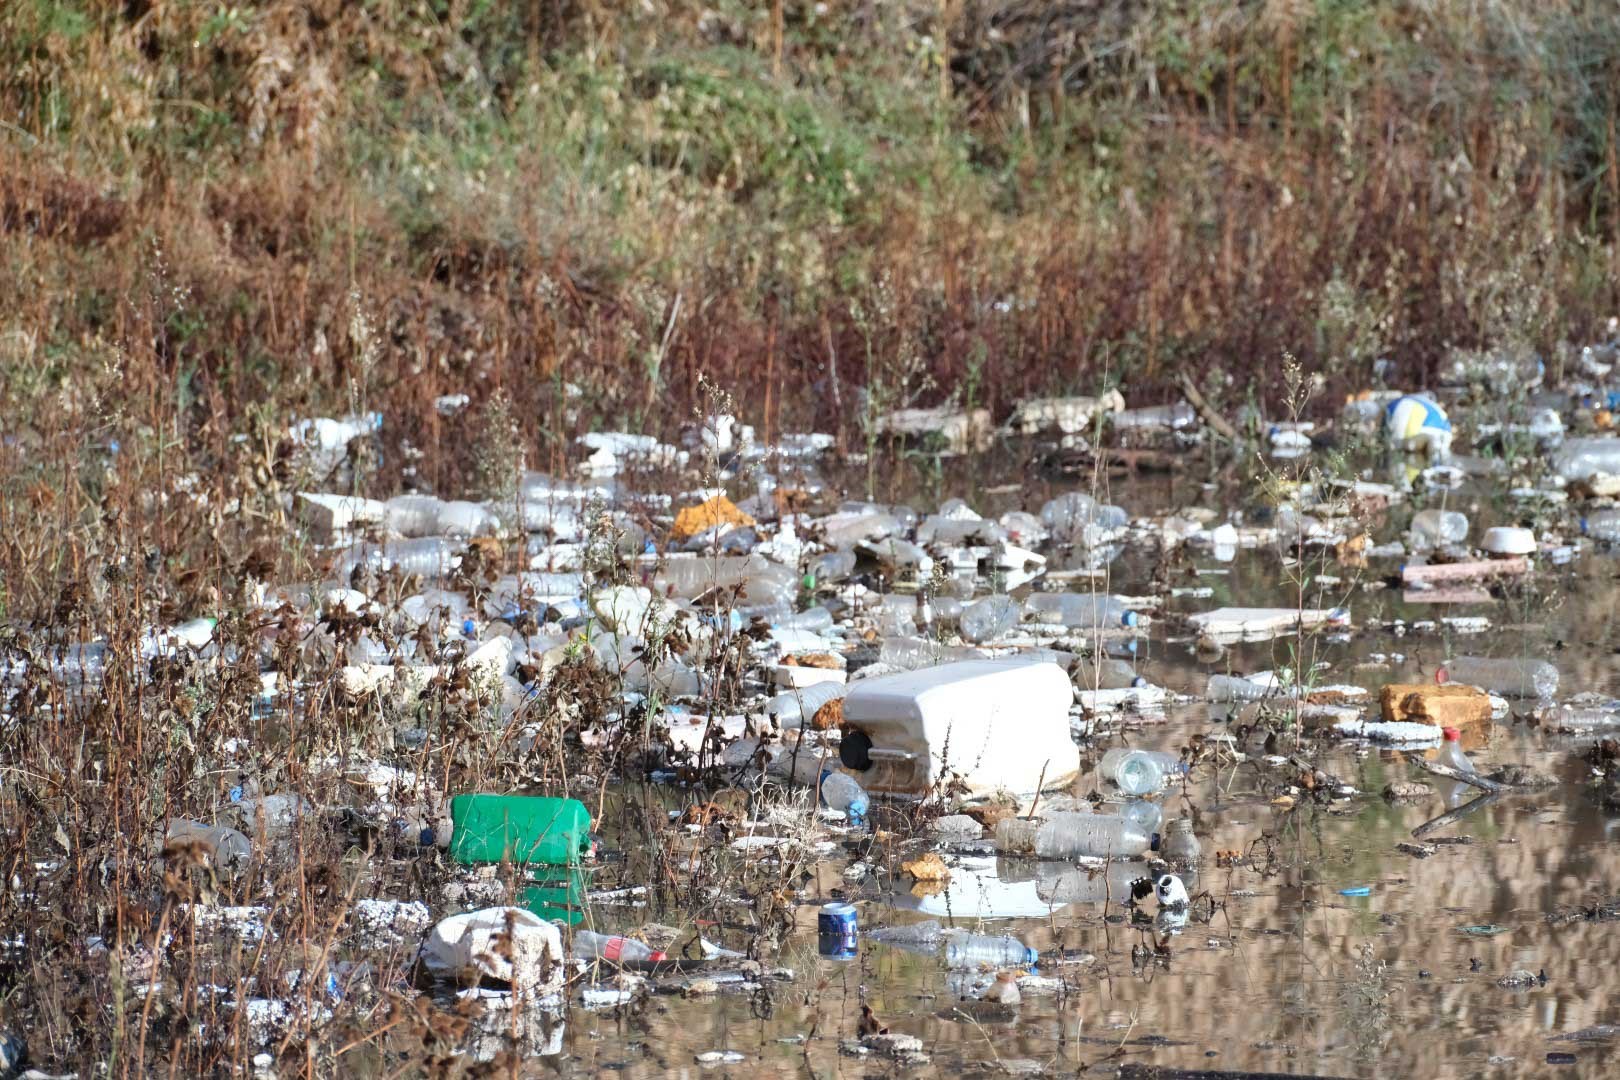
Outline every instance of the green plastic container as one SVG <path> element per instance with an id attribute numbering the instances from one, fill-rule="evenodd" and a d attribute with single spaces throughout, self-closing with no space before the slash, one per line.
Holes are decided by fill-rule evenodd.
<path id="1" fill-rule="evenodd" d="M 449 855 L 462 864 L 486 864 L 510 862 L 518 866 L 577 866 L 589 852 L 591 815 L 579 800 L 484 794 L 458 795 L 451 800 L 452 834 Z"/>
<path id="2" fill-rule="evenodd" d="M 584 918 L 585 871 L 577 867 L 567 868 L 535 867 L 530 875 L 534 885 L 524 891 L 522 901 L 527 909 L 545 920 L 560 920 L 571 926 L 580 923 Z"/>

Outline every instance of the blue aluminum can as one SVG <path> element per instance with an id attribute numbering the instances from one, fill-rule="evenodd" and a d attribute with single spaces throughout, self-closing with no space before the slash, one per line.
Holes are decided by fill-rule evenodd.
<path id="1" fill-rule="evenodd" d="M 818 916 L 818 950 L 822 956 L 840 960 L 854 959 L 857 950 L 858 926 L 856 908 L 850 903 L 835 903 L 822 906 Z"/>

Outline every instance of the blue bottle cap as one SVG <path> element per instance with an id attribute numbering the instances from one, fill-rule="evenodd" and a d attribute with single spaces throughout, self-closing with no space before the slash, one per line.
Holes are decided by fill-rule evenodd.
<path id="1" fill-rule="evenodd" d="M 241 801 L 244 796 L 244 790 L 242 786 L 238 785 L 230 789 L 229 796 L 230 801 L 234 803 Z"/>
<path id="2" fill-rule="evenodd" d="M 423 827 L 418 834 L 418 842 L 420 846 L 427 847 L 435 846 L 435 837 L 434 830 L 430 827 Z"/>
<path id="3" fill-rule="evenodd" d="M 1033 967 L 1038 965 L 1038 953 L 1036 949 L 1026 946 L 1025 949 L 1026 956 L 1025 961 L 1026 965 Z"/>
<path id="4" fill-rule="evenodd" d="M 1121 617 L 1121 624 L 1126 627 L 1134 627 L 1138 624 L 1139 618 L 1137 612 L 1130 610 L 1126 610 Z"/>
<path id="5" fill-rule="evenodd" d="M 1588 532 L 1588 519 L 1583 515 L 1579 520 L 1580 531 L 1585 536 Z"/>
<path id="6" fill-rule="evenodd" d="M 471 637 L 475 635 L 476 631 L 476 625 L 473 619 L 468 618 L 463 621 L 462 628 L 463 635 L 467 637 Z"/>

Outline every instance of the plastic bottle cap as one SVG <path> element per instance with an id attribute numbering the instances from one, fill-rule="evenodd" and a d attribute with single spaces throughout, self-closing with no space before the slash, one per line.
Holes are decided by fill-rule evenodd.
<path id="1" fill-rule="evenodd" d="M 1121 622 L 1124 627 L 1135 627 L 1139 620 L 1138 614 L 1134 611 L 1128 610 L 1121 615 Z"/>
<path id="2" fill-rule="evenodd" d="M 434 830 L 430 827 L 425 827 L 420 830 L 418 837 L 418 844 L 424 847 L 433 846 L 435 842 L 435 835 Z"/>
<path id="3" fill-rule="evenodd" d="M 1444 741 L 1459 741 L 1461 736 L 1457 728 L 1450 727 L 1441 728 Z"/>
<path id="4" fill-rule="evenodd" d="M 1449 671 L 1443 666 L 1437 669 L 1435 677 L 1436 683 L 1442 685 L 1450 682 L 1451 677 Z"/>
<path id="5" fill-rule="evenodd" d="M 1155 852 L 1160 851 L 1161 835 L 1158 831 L 1151 834 L 1150 846 L 1150 850 Z"/>
<path id="6" fill-rule="evenodd" d="M 462 632 L 464 636 L 471 637 L 476 633 L 476 623 L 470 618 L 464 620 L 462 627 Z"/>
<path id="7" fill-rule="evenodd" d="M 1038 952 L 1034 948 L 1025 946 L 1026 959 L 1025 961 L 1028 966 L 1036 966 L 1038 962 Z"/>
<path id="8" fill-rule="evenodd" d="M 1131 688 L 1141 688 L 1147 686 L 1149 682 L 1142 676 L 1138 675 L 1133 677 L 1131 684 Z"/>

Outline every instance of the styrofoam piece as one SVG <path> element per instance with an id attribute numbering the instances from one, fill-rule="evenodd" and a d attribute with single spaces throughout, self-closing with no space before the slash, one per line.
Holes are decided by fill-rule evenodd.
<path id="1" fill-rule="evenodd" d="M 974 795 L 1003 790 L 1020 795 L 1033 794 L 1038 786 L 1056 787 L 1072 781 L 1080 770 L 1079 752 L 1069 733 L 1069 709 L 1075 690 L 1064 670 L 1055 663 L 997 659 L 962 661 L 854 683 L 844 701 L 844 725 L 862 732 L 871 739 L 870 766 L 854 773 L 869 793 L 923 795 L 942 781 L 958 778 Z"/>
<path id="2" fill-rule="evenodd" d="M 1345 609 L 1244 608 L 1224 607 L 1212 611 L 1192 614 L 1188 621 L 1201 631 L 1220 640 L 1263 640 L 1293 632 L 1298 628 L 1310 629 L 1334 623 L 1347 624 L 1350 616 Z"/>
<path id="3" fill-rule="evenodd" d="M 823 683 L 845 683 L 848 677 L 847 672 L 843 670 L 796 665 L 778 665 L 773 670 L 774 684 L 783 689 L 801 689 Z"/>

